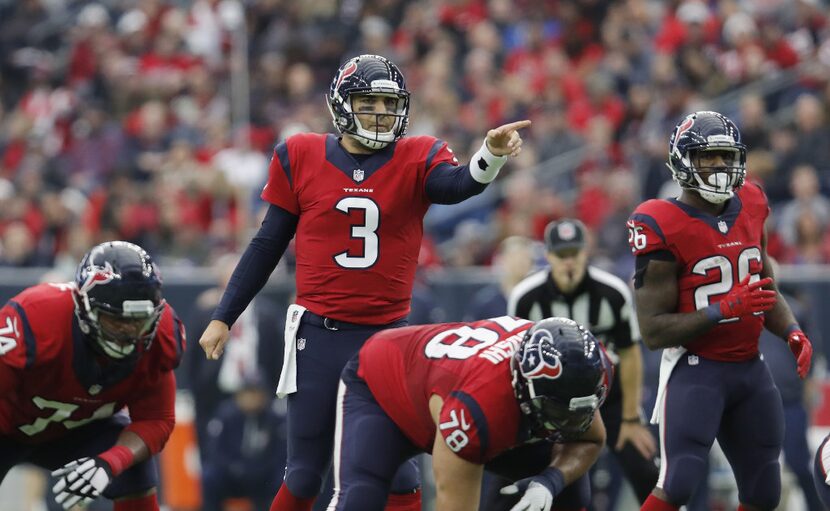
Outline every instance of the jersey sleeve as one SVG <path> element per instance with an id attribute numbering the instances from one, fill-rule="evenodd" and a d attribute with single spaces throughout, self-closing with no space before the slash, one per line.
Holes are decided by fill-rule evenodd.
<path id="1" fill-rule="evenodd" d="M 474 463 L 484 463 L 488 452 L 490 436 L 486 417 L 479 403 L 469 394 L 459 391 L 453 391 L 444 402 L 439 417 L 438 433 L 442 436 L 447 446 L 461 458 Z"/>
<path id="2" fill-rule="evenodd" d="M 280 207 L 296 215 L 300 212 L 299 203 L 294 189 L 296 176 L 296 172 L 292 173 L 292 159 L 289 154 L 289 145 L 294 139 L 290 138 L 276 146 L 269 167 L 269 175 L 268 180 L 261 194 L 261 198 L 270 203 Z M 295 160 L 294 171 L 298 167 Z"/>
<path id="3" fill-rule="evenodd" d="M 435 168 L 442 165 L 457 166 L 459 165 L 458 160 L 450 148 L 448 143 L 439 139 L 432 139 L 432 144 L 428 152 L 425 164 L 427 175 Z"/>
<path id="4" fill-rule="evenodd" d="M 36 358 L 36 345 L 34 337 L 26 312 L 19 302 L 11 300 L 0 310 L 0 363 L 15 369 L 27 369 L 33 366 Z"/>
<path id="5" fill-rule="evenodd" d="M 639 256 L 661 251 L 671 250 L 663 230 L 648 207 L 648 202 L 636 209 L 627 222 L 629 245 L 633 254 Z"/>

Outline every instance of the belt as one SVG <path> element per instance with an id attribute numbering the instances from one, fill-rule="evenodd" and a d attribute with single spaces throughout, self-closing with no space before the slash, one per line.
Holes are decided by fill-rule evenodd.
<path id="1" fill-rule="evenodd" d="M 342 321 L 319 315 L 306 310 L 301 319 L 301 322 L 333 331 L 344 330 L 359 330 L 380 329 L 388 327 L 401 326 L 406 325 L 406 320 L 402 319 L 391 323 L 378 325 L 374 324 L 359 324 Z"/>

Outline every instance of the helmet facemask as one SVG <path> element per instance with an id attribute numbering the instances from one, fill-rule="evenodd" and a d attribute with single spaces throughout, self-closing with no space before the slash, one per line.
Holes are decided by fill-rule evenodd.
<path id="1" fill-rule="evenodd" d="M 138 356 L 149 349 L 156 332 L 164 305 L 164 299 L 156 307 L 151 300 L 123 300 L 121 312 L 113 308 L 91 305 L 86 294 L 83 298 L 87 321 L 85 322 L 90 331 L 89 333 L 102 353 L 113 359 L 124 359 L 133 356 Z"/>

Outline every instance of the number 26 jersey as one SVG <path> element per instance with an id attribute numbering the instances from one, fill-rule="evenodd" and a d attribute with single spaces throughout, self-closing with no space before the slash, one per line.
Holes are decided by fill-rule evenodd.
<path id="1" fill-rule="evenodd" d="M 673 199 L 646 201 L 638 207 L 628 220 L 629 242 L 633 253 L 638 256 L 659 252 L 669 254 L 678 264 L 678 301 L 677 312 L 689 312 L 704 308 L 719 301 L 749 274 L 753 282 L 759 280 L 762 267 L 762 243 L 764 224 L 769 212 L 766 196 L 758 185 L 748 181 L 728 202 L 722 215 L 713 216 Z M 685 345 L 688 351 L 713 360 L 736 361 L 751 359 L 758 354 L 758 339 L 764 323 L 763 314 L 722 320 L 720 324 Z"/>

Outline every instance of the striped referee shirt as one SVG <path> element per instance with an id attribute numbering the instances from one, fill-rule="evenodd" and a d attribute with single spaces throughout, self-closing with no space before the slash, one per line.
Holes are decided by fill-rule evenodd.
<path id="1" fill-rule="evenodd" d="M 617 365 L 618 361 L 617 351 L 631 346 L 641 340 L 638 324 L 633 314 L 633 299 L 629 288 L 623 280 L 608 272 L 589 265 L 585 277 L 574 291 L 566 295 L 559 290 L 553 279 L 549 268 L 532 274 L 517 284 L 511 292 L 508 302 L 508 314 L 535 321 L 550 317 L 567 317 L 585 326 L 603 343 L 611 360 Z M 610 397 L 620 398 L 618 380 L 620 375 L 616 374 Z"/>

